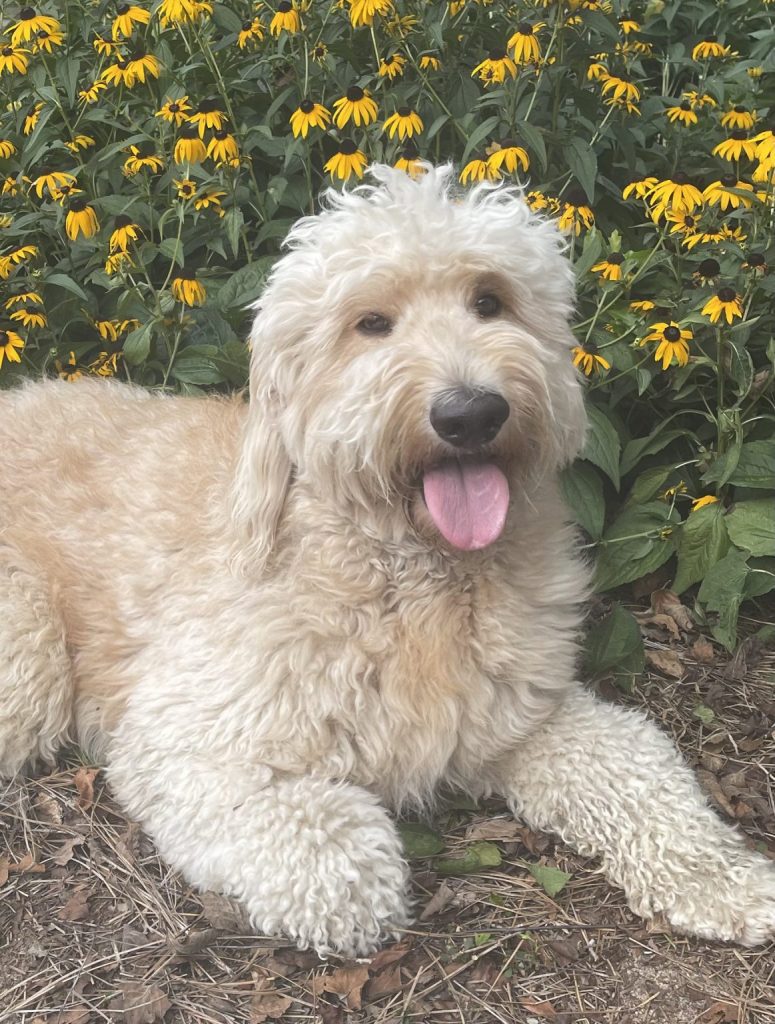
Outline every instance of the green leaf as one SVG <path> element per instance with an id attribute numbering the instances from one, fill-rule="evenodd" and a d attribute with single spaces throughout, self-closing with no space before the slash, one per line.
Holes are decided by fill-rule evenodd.
<path id="1" fill-rule="evenodd" d="M 595 152 L 584 139 L 574 136 L 564 151 L 568 165 L 574 176 L 582 187 L 590 203 L 594 202 L 597 173 L 597 158 Z"/>
<path id="2" fill-rule="evenodd" d="M 637 476 L 627 497 L 625 504 L 628 508 L 651 501 L 664 487 L 674 468 L 673 466 L 657 466 L 645 470 Z"/>
<path id="3" fill-rule="evenodd" d="M 218 305 L 223 311 L 236 310 L 241 310 L 250 303 L 256 301 L 260 295 L 272 260 L 262 259 L 241 268 L 232 274 L 223 286 L 219 289 L 215 298 Z"/>
<path id="4" fill-rule="evenodd" d="M 176 359 L 171 370 L 172 375 L 176 380 L 192 384 L 200 385 L 215 384 L 223 381 L 224 377 L 222 372 L 212 359 L 187 349 L 181 352 Z"/>
<path id="5" fill-rule="evenodd" d="M 502 862 L 502 857 L 499 849 L 494 843 L 486 841 L 473 842 L 466 847 L 464 854 L 460 857 L 441 858 L 435 861 L 433 866 L 438 873 L 444 875 L 463 875 L 473 873 L 486 868 L 499 866 Z"/>
<path id="6" fill-rule="evenodd" d="M 622 475 L 629 473 L 642 459 L 649 455 L 655 454 L 663 449 L 675 439 L 686 436 L 685 431 L 676 429 L 667 431 L 663 430 L 665 425 L 661 424 L 646 437 L 634 439 L 627 444 L 622 455 L 621 466 Z"/>
<path id="7" fill-rule="evenodd" d="M 550 897 L 554 897 L 560 893 L 565 887 L 572 876 L 555 867 L 536 864 L 528 864 L 528 871 L 536 880 Z"/>
<path id="8" fill-rule="evenodd" d="M 585 650 L 585 667 L 591 675 L 601 675 L 611 670 L 616 674 L 631 678 L 642 673 L 645 663 L 645 658 L 642 639 L 639 626 L 633 615 L 619 604 L 615 604 L 610 614 L 601 622 L 592 627 L 586 637 Z"/>
<path id="9" fill-rule="evenodd" d="M 602 253 L 603 246 L 601 233 L 593 227 L 587 234 L 584 240 L 582 251 L 578 258 L 574 261 L 574 270 L 577 282 L 580 282 L 591 267 L 598 259 Z"/>
<path id="10" fill-rule="evenodd" d="M 749 574 L 746 580 L 744 594 L 744 599 L 751 599 L 765 595 L 775 589 L 775 558 L 752 558 L 748 560 Z"/>
<path id="11" fill-rule="evenodd" d="M 704 725 L 709 726 L 715 721 L 715 714 L 712 709 L 701 703 L 698 703 L 693 710 L 693 715 L 701 721 Z"/>
<path id="12" fill-rule="evenodd" d="M 595 541 L 602 537 L 605 515 L 605 505 L 602 482 L 599 475 L 591 465 L 582 461 L 578 461 L 563 471 L 560 480 L 561 488 L 568 510 L 575 520 Z"/>
<path id="13" fill-rule="evenodd" d="M 775 439 L 748 442 L 743 444 L 740 450 L 736 467 L 729 477 L 728 482 L 734 485 L 758 489 L 775 489 Z"/>
<path id="14" fill-rule="evenodd" d="M 738 502 L 726 517 L 726 523 L 730 538 L 736 546 L 756 556 L 775 556 L 775 500 L 771 498 Z"/>
<path id="15" fill-rule="evenodd" d="M 149 354 L 154 325 L 151 321 L 132 331 L 126 338 L 123 345 L 123 354 L 126 361 L 131 365 L 139 365 L 145 361 Z"/>
<path id="16" fill-rule="evenodd" d="M 726 555 L 730 544 L 725 522 L 725 510 L 719 502 L 699 508 L 691 513 L 677 532 L 677 569 L 671 590 L 679 594 L 690 586 L 701 581 L 713 565 Z"/>
<path id="17" fill-rule="evenodd" d="M 595 406 L 588 405 L 587 410 L 590 427 L 582 453 L 582 457 L 602 469 L 618 490 L 620 481 L 619 468 L 619 458 L 621 447 L 619 437 L 614 427 L 604 413 Z"/>
<path id="18" fill-rule="evenodd" d="M 184 258 L 183 245 L 178 237 L 163 239 L 159 244 L 159 252 L 172 262 L 173 261 L 182 267 L 184 264 Z"/>
<path id="19" fill-rule="evenodd" d="M 483 120 L 469 135 L 461 160 L 461 165 L 465 164 L 468 157 L 474 150 L 479 143 L 484 140 L 489 133 L 498 125 L 499 119 L 498 115 Z"/>
<path id="20" fill-rule="evenodd" d="M 70 277 L 62 273 L 54 273 L 46 276 L 43 282 L 45 286 L 56 286 L 64 289 L 76 295 L 87 303 L 90 299 L 80 286 Z"/>
<path id="21" fill-rule="evenodd" d="M 703 581 L 698 594 L 699 603 L 708 611 L 719 614 L 711 625 L 712 635 L 731 652 L 736 644 L 738 611 L 744 595 L 746 581 L 749 571 L 744 555 L 735 548 L 731 548 L 723 559 L 719 560 L 708 572 Z"/>
<path id="22" fill-rule="evenodd" d="M 424 858 L 434 856 L 442 851 L 445 847 L 444 840 L 439 833 L 420 823 L 404 822 L 398 824 L 398 831 L 403 844 L 405 855 L 410 859 Z"/>
<path id="23" fill-rule="evenodd" d="M 636 580 L 658 568 L 669 559 L 675 548 L 672 530 L 678 519 L 677 513 L 663 502 L 651 502 L 645 505 L 625 509 L 610 526 L 598 548 L 599 553 L 595 576 L 595 590 L 602 591 Z"/>

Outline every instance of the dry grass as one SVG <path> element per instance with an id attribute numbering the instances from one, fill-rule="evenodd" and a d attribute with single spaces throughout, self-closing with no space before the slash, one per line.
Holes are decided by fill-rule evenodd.
<path id="1" fill-rule="evenodd" d="M 149 841 L 119 811 L 97 777 L 91 800 L 88 773 L 70 759 L 56 772 L 0 789 L 0 1023 L 18 1024 L 88 1024 L 102 1021 L 147 1024 L 163 1019 L 168 1024 L 261 1024 L 263 1020 L 342 1022 L 347 1021 L 481 1024 L 499 1022 L 611 1024 L 775 1024 L 775 966 L 771 950 L 748 951 L 691 941 L 635 919 L 590 862 L 578 857 L 560 844 L 512 823 L 497 804 L 475 811 L 449 807 L 435 822 L 453 853 L 476 838 L 496 837 L 504 859 L 499 869 L 463 878 L 439 879 L 425 863 L 416 861 L 415 884 L 420 908 L 434 896 L 438 909 L 371 962 L 322 961 L 272 940 L 246 936 L 239 909 L 220 896 L 196 894 L 157 857 Z M 651 652 L 677 652 L 683 671 L 681 680 L 649 671 L 633 696 L 615 698 L 644 705 L 676 739 L 722 812 L 737 819 L 752 839 L 775 856 L 775 657 L 748 641 L 735 662 L 692 645 L 697 636 L 669 637 L 662 624 L 644 615 L 643 626 Z M 545 894 L 524 866 L 540 860 L 569 872 L 573 879 L 554 900 Z M 704 725 L 695 713 L 698 703 L 714 711 L 713 721 Z"/>

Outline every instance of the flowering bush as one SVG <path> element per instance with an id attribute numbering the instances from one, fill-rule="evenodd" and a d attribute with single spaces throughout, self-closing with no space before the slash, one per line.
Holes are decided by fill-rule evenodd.
<path id="1" fill-rule="evenodd" d="M 775 437 L 773 399 L 775 128 L 775 9 L 762 0 L 654 0 L 628 8 L 603 0 L 497 2 L 493 0 L 228 0 L 166 0 L 152 4 L 43 1 L 41 8 L 4 6 L 1 53 L 0 174 L 2 197 L 0 384 L 45 372 L 71 379 L 94 373 L 187 392 L 245 384 L 244 305 L 254 297 L 291 221 L 312 209 L 321 186 L 359 178 L 370 161 L 393 162 L 410 174 L 423 173 L 418 159 L 457 161 L 462 182 L 504 178 L 525 185 L 531 206 L 558 218 L 575 260 L 579 291 L 576 347 L 569 354 L 588 381 L 591 432 L 583 458 L 564 478 L 569 503 L 598 553 L 597 586 L 604 591 L 661 571 L 679 593 L 699 583 L 699 606 L 720 642 L 734 645 L 739 604 L 775 587 Z"/>

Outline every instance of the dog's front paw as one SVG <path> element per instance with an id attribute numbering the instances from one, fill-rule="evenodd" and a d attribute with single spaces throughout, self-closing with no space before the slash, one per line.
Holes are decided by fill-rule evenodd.
<path id="1" fill-rule="evenodd" d="M 733 941 L 745 946 L 755 946 L 775 938 L 775 865 L 760 856 L 751 854 L 722 874 L 718 868 L 674 898 L 671 906 L 666 909 L 666 916 L 676 930 L 707 939 Z"/>

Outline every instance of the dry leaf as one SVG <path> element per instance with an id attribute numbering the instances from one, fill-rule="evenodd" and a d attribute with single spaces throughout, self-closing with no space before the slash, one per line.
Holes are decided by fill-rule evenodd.
<path id="1" fill-rule="evenodd" d="M 369 968 L 372 973 L 376 973 L 388 966 L 403 958 L 409 951 L 411 947 L 411 943 L 405 940 L 385 947 L 376 953 L 371 959 Z"/>
<path id="2" fill-rule="evenodd" d="M 190 930 L 182 938 L 170 938 L 167 943 L 172 952 L 181 956 L 190 956 L 198 954 L 215 940 L 218 934 L 217 929 L 212 928 L 198 930 L 194 929 Z"/>
<path id="3" fill-rule="evenodd" d="M 87 1007 L 77 1007 L 65 1010 L 62 1010 L 48 1018 L 47 1024 L 87 1024 L 92 1019 L 90 1011 Z"/>
<path id="4" fill-rule="evenodd" d="M 6 857 L 0 857 L 0 888 L 7 882 L 9 875 L 9 863 Z"/>
<path id="5" fill-rule="evenodd" d="M 46 870 L 45 866 L 36 862 L 33 854 L 28 851 L 19 861 L 14 863 L 6 861 L 7 871 L 11 873 L 41 873 Z"/>
<path id="6" fill-rule="evenodd" d="M 682 604 L 679 597 L 670 590 L 663 589 L 654 591 L 651 595 L 651 606 L 655 614 L 665 614 L 673 618 L 680 629 L 686 632 L 693 632 L 695 628 L 695 623 L 687 607 Z"/>
<path id="7" fill-rule="evenodd" d="M 63 821 L 62 812 L 59 802 L 42 790 L 35 799 L 33 803 L 38 819 L 41 821 L 57 825 L 61 825 Z"/>
<path id="8" fill-rule="evenodd" d="M 702 664 L 711 665 L 715 663 L 716 657 L 713 646 L 709 641 L 704 638 L 700 638 L 694 642 L 691 648 L 691 652 L 696 661 Z"/>
<path id="9" fill-rule="evenodd" d="M 716 803 L 732 818 L 736 817 L 735 809 L 728 799 L 715 775 L 710 772 L 703 769 L 698 769 L 697 774 L 699 780 L 702 787 L 715 803 Z"/>
<path id="10" fill-rule="evenodd" d="M 672 678 L 681 679 L 684 674 L 684 667 L 680 659 L 676 653 L 672 651 L 662 650 L 646 650 L 646 659 L 649 665 L 655 668 L 660 672 Z"/>
<path id="11" fill-rule="evenodd" d="M 362 1005 L 362 990 L 369 978 L 369 970 L 367 965 L 357 965 L 359 966 L 338 968 L 329 974 L 316 976 L 312 980 L 312 987 L 315 994 L 329 992 L 341 996 L 349 1010 L 360 1010 Z"/>
<path id="12" fill-rule="evenodd" d="M 547 1001 L 535 1002 L 529 999 L 521 999 L 520 1004 L 524 1009 L 546 1019 L 554 1019 L 557 1015 L 555 1010 L 551 1003 Z"/>
<path id="13" fill-rule="evenodd" d="M 244 907 L 236 900 L 212 891 L 206 891 L 199 894 L 198 898 L 207 919 L 212 927 L 233 933 L 242 934 L 249 930 L 249 921 Z"/>
<path id="14" fill-rule="evenodd" d="M 445 909 L 452 896 L 452 890 L 446 880 L 440 883 L 439 887 L 423 909 L 419 916 L 419 921 L 425 921 Z"/>
<path id="15" fill-rule="evenodd" d="M 49 859 L 59 866 L 64 866 L 72 859 L 74 848 L 84 843 L 84 837 L 80 836 L 75 836 L 67 841 L 53 853 Z"/>
<path id="16" fill-rule="evenodd" d="M 707 1008 L 697 1019 L 697 1024 L 731 1024 L 738 1021 L 739 1017 L 739 1006 L 727 1002 L 717 1001 Z"/>
<path id="17" fill-rule="evenodd" d="M 513 818 L 501 817 L 484 820 L 471 824 L 466 832 L 466 840 L 477 840 L 514 841 L 520 839 L 521 827 Z"/>
<path id="18" fill-rule="evenodd" d="M 89 809 L 93 803 L 94 797 L 94 781 L 99 771 L 98 768 L 81 767 L 76 772 L 73 779 L 74 784 L 78 793 L 78 799 L 77 804 L 78 808 L 84 811 Z"/>
<path id="19" fill-rule="evenodd" d="M 265 971 L 260 969 L 253 972 L 256 987 L 251 997 L 250 1010 L 250 1024 L 261 1024 L 270 1019 L 277 1019 L 283 1016 L 293 1002 L 292 998 L 277 991 L 274 987 L 272 977 Z"/>
<path id="20" fill-rule="evenodd" d="M 60 920 L 68 922 L 75 922 L 88 917 L 90 910 L 88 903 L 88 893 L 85 886 L 78 886 L 67 901 L 59 911 L 57 915 Z"/>
<path id="21" fill-rule="evenodd" d="M 148 986 L 139 981 L 126 981 L 120 984 L 121 993 L 111 1001 L 108 1008 L 114 1011 L 124 1011 L 121 1020 L 122 1024 L 154 1024 L 162 1020 L 171 1006 L 170 1001 L 161 989 L 156 986 Z"/>
<path id="22" fill-rule="evenodd" d="M 377 975 L 371 978 L 365 990 L 366 1000 L 369 1003 L 385 996 L 392 995 L 402 991 L 403 985 L 400 962 L 383 970 Z"/>

